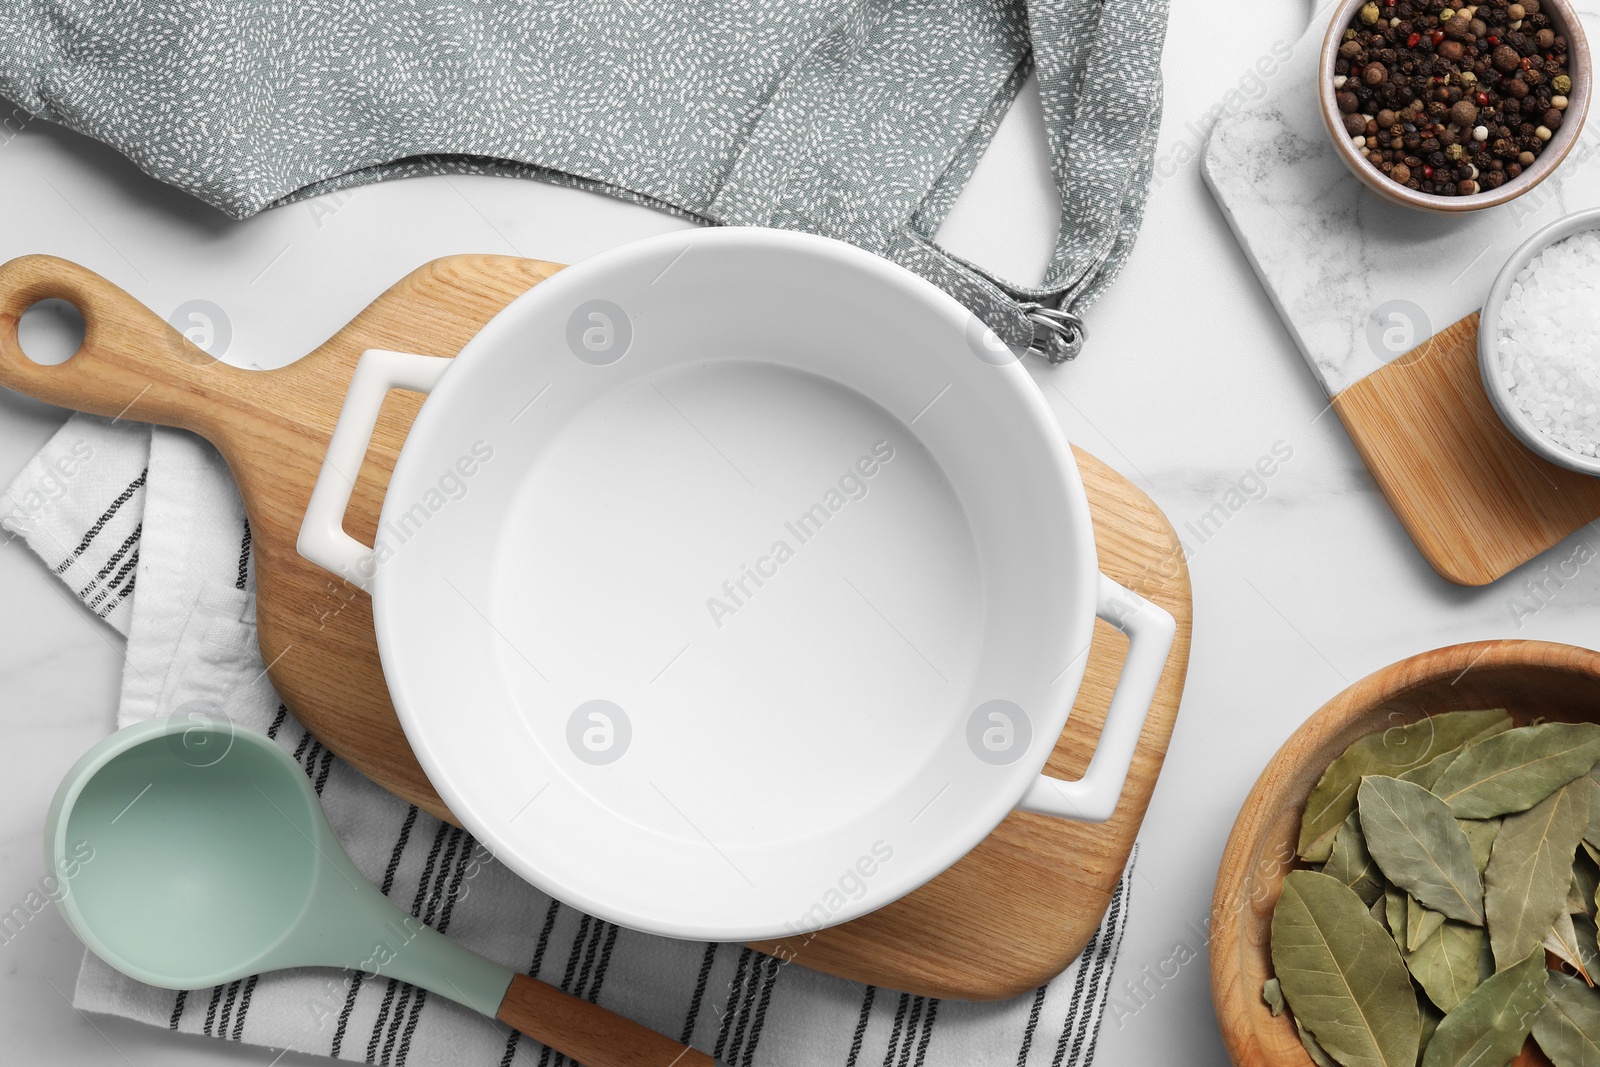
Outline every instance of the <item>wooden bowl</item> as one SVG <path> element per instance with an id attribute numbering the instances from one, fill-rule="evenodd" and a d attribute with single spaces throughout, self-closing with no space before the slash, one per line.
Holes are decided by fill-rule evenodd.
<path id="1" fill-rule="evenodd" d="M 1555 643 L 1505 640 L 1456 645 L 1419 654 L 1387 667 L 1354 684 L 1325 704 L 1286 741 L 1257 780 L 1234 826 L 1221 863 L 1213 903 L 1210 949 L 1213 1000 L 1225 1044 L 1236 1067 L 1311 1067 L 1289 1014 L 1274 1019 L 1262 999 L 1262 985 L 1273 973 L 1270 956 L 1270 923 L 1285 874 L 1298 867 L 1295 849 L 1306 799 L 1328 765 L 1359 737 L 1447 711 L 1506 708 L 1521 726 L 1536 718 L 1574 722 L 1600 721 L 1600 651 Z"/>
<path id="2" fill-rule="evenodd" d="M 1464 196 L 1447 196 L 1423 193 L 1397 184 L 1359 154 L 1342 126 L 1342 116 L 1335 103 L 1334 66 L 1344 31 L 1367 0 L 1342 0 L 1335 7 L 1324 41 L 1319 64 L 1317 91 L 1326 131 L 1340 160 L 1371 191 L 1392 204 L 1419 210 L 1448 214 L 1498 206 L 1514 199 L 1541 183 L 1559 166 L 1580 138 L 1590 104 L 1592 85 L 1592 65 L 1588 42 L 1577 10 L 1570 0 L 1540 0 L 1542 13 L 1550 18 L 1554 31 L 1568 38 L 1569 75 L 1573 83 L 1562 124 L 1531 166 L 1499 187 Z"/>

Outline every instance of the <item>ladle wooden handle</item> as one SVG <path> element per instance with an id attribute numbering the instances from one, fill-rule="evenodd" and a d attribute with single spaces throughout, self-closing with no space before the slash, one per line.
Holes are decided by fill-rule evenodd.
<path id="1" fill-rule="evenodd" d="M 515 975 L 496 1016 L 499 1020 L 588 1067 L 715 1067 L 714 1059 L 602 1007 L 523 974 Z"/>

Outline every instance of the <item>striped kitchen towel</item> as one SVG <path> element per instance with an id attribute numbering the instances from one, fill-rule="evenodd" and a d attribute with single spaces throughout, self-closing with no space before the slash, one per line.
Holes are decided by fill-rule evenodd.
<path id="1" fill-rule="evenodd" d="M 1079 960 L 1053 982 L 1011 1002 L 981 1003 L 939 1001 L 823 976 L 741 946 L 668 940 L 619 928 L 548 898 L 498 864 L 473 838 L 382 791 L 322 746 L 294 720 L 268 683 L 256 644 L 249 525 L 224 463 L 207 444 L 183 432 L 74 416 L 0 499 L 0 526 L 24 538 L 85 605 L 129 638 L 118 725 L 195 709 L 267 733 L 303 764 L 341 841 L 363 873 L 415 917 L 470 948 L 701 1048 L 728 1065 L 970 1067 L 992 1064 L 1079 1067 L 1091 1061 L 1128 912 L 1130 866 L 1117 889 L 1107 919 Z M 73 999 L 77 1007 L 188 1033 L 375 1064 L 561 1067 L 564 1058 L 481 1017 L 399 982 L 332 970 L 283 971 L 208 989 L 178 992 L 143 986 L 87 954 Z"/>

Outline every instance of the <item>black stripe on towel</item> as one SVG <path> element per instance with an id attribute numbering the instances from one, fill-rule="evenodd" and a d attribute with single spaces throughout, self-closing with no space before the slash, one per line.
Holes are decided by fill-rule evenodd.
<path id="1" fill-rule="evenodd" d="M 386 897 L 391 891 L 398 866 L 419 813 L 419 809 L 414 805 L 410 805 L 391 853 L 380 890 Z M 364 972 L 355 970 L 337 1024 L 330 1050 L 330 1057 L 339 1058 L 348 1023 L 364 980 Z M 269 735 L 280 725 L 286 715 L 286 707 L 280 703 L 278 717 Z"/>
<path id="2" fill-rule="evenodd" d="M 1081 1057 L 1085 1035 L 1094 1017 L 1093 1005 L 1098 998 L 1100 981 L 1115 938 L 1115 932 L 1124 900 L 1127 881 L 1123 880 L 1118 884 L 1105 920 L 1080 961 L 1078 979 L 1075 984 L 1072 1011 L 1063 1029 L 1051 1067 L 1061 1067 L 1071 1034 L 1071 1048 L 1067 1067 L 1075 1067 L 1082 1062 Z M 1092 967 L 1093 971 L 1088 998 L 1082 997 L 1085 975 Z"/>
<path id="3" fill-rule="evenodd" d="M 189 990 L 181 990 L 176 993 L 174 1005 L 169 1021 L 168 1028 L 173 1031 L 177 1031 L 187 1002 Z"/>
<path id="4" fill-rule="evenodd" d="M 308 778 L 315 779 L 315 770 L 317 761 L 325 750 L 321 742 L 312 737 L 311 742 L 303 757 L 303 768 Z"/>
<path id="5" fill-rule="evenodd" d="M 419 814 L 419 808 L 413 804 L 409 806 L 383 878 L 380 889 L 381 893 L 386 896 L 390 893 L 402 855 Z"/>
<path id="6" fill-rule="evenodd" d="M 609 924 L 597 919 L 594 925 L 589 942 L 586 946 L 584 957 L 574 992 L 578 997 L 587 997 L 592 973 L 596 964 L 601 938 Z"/>
<path id="7" fill-rule="evenodd" d="M 876 986 L 869 985 L 866 989 L 845 1067 L 855 1067 L 861 1050 L 876 993 Z"/>
<path id="8" fill-rule="evenodd" d="M 757 1045 L 764 1027 L 774 987 L 784 966 L 783 961 L 776 958 L 769 958 L 766 977 L 760 991 L 759 1000 L 755 1002 L 755 1008 L 748 1043 L 745 1047 L 741 1067 L 752 1067 Z"/>
<path id="9" fill-rule="evenodd" d="M 590 928 L 594 920 L 586 914 L 580 913 L 580 920 L 578 930 L 573 940 L 563 978 L 559 988 L 564 992 L 571 992 L 573 979 L 584 947 L 589 939 Z M 554 1051 L 545 1045 L 539 1061 L 539 1067 L 549 1067 Z"/>
<path id="10" fill-rule="evenodd" d="M 589 997 L 590 976 L 593 970 L 601 940 L 609 925 L 602 920 L 594 919 L 589 935 L 585 941 L 582 964 L 576 983 L 570 991 L 575 997 Z M 557 1052 L 553 1060 L 554 1067 L 578 1066 L 563 1053 Z"/>
<path id="11" fill-rule="evenodd" d="M 138 542 L 142 533 L 142 521 L 110 557 L 90 582 L 77 592 L 79 600 L 86 600 L 94 587 L 116 568 L 123 558 Z"/>
<path id="12" fill-rule="evenodd" d="M 138 573 L 136 569 L 128 577 L 126 582 L 116 591 L 116 595 L 107 602 L 98 613 L 99 618 L 107 618 L 123 602 L 134 593 Z M 137 558 L 137 551 L 134 556 Z"/>
<path id="13" fill-rule="evenodd" d="M 923 1067 L 925 1059 L 933 1034 L 933 1028 L 940 1002 L 938 998 L 934 998 L 928 1001 L 921 1037 L 918 1042 L 914 1067 Z"/>
<path id="14" fill-rule="evenodd" d="M 899 998 L 891 1032 L 886 1047 L 886 1052 L 883 1062 L 883 1067 L 890 1067 L 903 1030 L 903 1025 L 909 1006 L 911 998 L 910 994 L 902 993 Z"/>
<path id="15" fill-rule="evenodd" d="M 741 997 L 746 973 L 754 952 L 748 948 L 743 948 L 737 962 L 735 972 L 724 1007 L 720 1030 L 713 1054 L 714 1059 L 722 1061 L 736 1012 L 736 1003 Z"/>
<path id="16" fill-rule="evenodd" d="M 575 996 L 584 997 L 592 1003 L 596 1001 L 600 993 L 620 928 L 597 918 L 585 943 L 583 962 L 576 985 L 571 991 Z M 566 1065 L 579 1066 L 562 1053 L 556 1053 L 552 1062 L 555 1067 Z M 593 982 L 588 982 L 590 971 L 593 963 Z M 597 948 L 599 952 L 597 964 L 595 959 Z M 602 948 L 602 934 L 605 940 Z"/>
<path id="17" fill-rule="evenodd" d="M 1049 987 L 1047 983 L 1042 985 L 1035 991 L 1021 1045 L 1016 1061 L 1017 1067 L 1025 1067 Z"/>
<path id="18" fill-rule="evenodd" d="M 203 1026 L 203 1034 L 210 1035 L 215 1022 L 218 1007 L 224 990 L 224 986 L 220 985 L 213 987 L 211 999 L 209 1004 Z"/>
<path id="19" fill-rule="evenodd" d="M 252 975 L 247 979 L 242 993 L 239 1007 L 232 1034 L 232 1040 L 242 1042 L 244 1024 L 259 977 L 259 975 Z"/>
<path id="20" fill-rule="evenodd" d="M 1077 966 L 1077 972 L 1055 1052 L 1051 1062 L 1051 1067 L 1061 1067 L 1079 1011 L 1087 981 L 1092 959 L 1100 944 L 1102 928 L 1096 929 L 1084 951 L 1080 956 Z"/>
<path id="21" fill-rule="evenodd" d="M 780 963 L 774 958 L 757 953 L 740 1005 L 739 1015 L 727 1056 L 729 1064 L 738 1064 L 747 1034 L 747 1030 L 753 1020 L 754 1010 L 760 990 L 768 987 L 775 978 L 774 968 Z"/>
<path id="22" fill-rule="evenodd" d="M 744 989 L 740 991 L 736 1017 L 731 1039 L 726 1052 L 726 1061 L 731 1064 L 737 1064 L 751 1016 L 751 1007 L 764 971 L 766 957 L 756 954 L 753 958 Z M 731 998 L 728 1008 L 730 1014 L 735 1013 Z"/>
<path id="23" fill-rule="evenodd" d="M 463 841 L 447 891 L 438 924 L 435 929 L 442 935 L 447 933 L 466 873 L 478 844 L 470 833 L 462 832 Z M 396 1067 L 402 1067 L 406 1064 L 413 1035 L 420 1021 L 422 1011 L 427 1001 L 428 993 L 427 989 L 418 989 L 408 1018 L 402 1033 L 395 1061 Z"/>
<path id="24" fill-rule="evenodd" d="M 319 770 L 314 782 L 314 789 L 318 796 L 321 796 L 328 780 L 335 755 L 331 749 L 325 749 Z"/>
<path id="25" fill-rule="evenodd" d="M 252 536 L 249 522 L 247 517 L 243 525 L 243 537 L 238 562 L 235 589 L 241 591 L 245 589 L 248 574 Z"/>
<path id="26" fill-rule="evenodd" d="M 445 849 L 445 853 L 438 865 L 437 874 L 430 891 L 426 912 L 421 918 L 425 925 L 433 925 L 446 882 L 453 865 L 464 831 L 452 826 Z M 399 996 L 384 1042 L 380 1065 L 389 1065 L 404 1022 L 413 1001 L 421 991 L 408 983 L 402 983 Z"/>
<path id="27" fill-rule="evenodd" d="M 419 917 L 433 876 L 435 866 L 449 829 L 448 824 L 440 822 L 422 873 L 410 912 L 413 917 Z M 397 979 L 389 979 L 376 1021 L 367 1046 L 366 1059 L 367 1063 L 376 1063 L 379 1044 L 389 1017 L 395 996 L 400 984 Z"/>
<path id="28" fill-rule="evenodd" d="M 691 1041 L 707 985 L 710 972 L 716 957 L 718 945 L 715 941 L 706 944 L 700 969 L 680 1037 L 680 1044 L 688 1045 Z"/>
<path id="29" fill-rule="evenodd" d="M 236 980 L 229 984 L 214 1036 L 221 1038 L 226 1038 L 232 1013 L 242 986 L 242 980 Z"/>
<path id="30" fill-rule="evenodd" d="M 558 901 L 551 899 L 537 942 L 532 960 L 526 973 L 531 977 L 537 977 L 542 965 L 552 931 L 561 905 Z M 520 1032 L 513 1030 L 508 1038 L 501 1061 L 501 1067 L 511 1067 L 520 1038 Z"/>
<path id="31" fill-rule="evenodd" d="M 613 955 L 615 944 L 620 933 L 620 927 L 613 924 L 608 924 L 608 930 L 597 968 L 593 985 L 588 994 L 588 999 L 592 1002 L 596 1002 L 601 992 Z"/>
<path id="32" fill-rule="evenodd" d="M 914 999 L 910 1016 L 903 1038 L 897 1063 L 899 1067 L 906 1067 L 909 1063 L 914 1041 L 918 1040 L 921 1030 L 921 1020 L 924 1013 L 927 1009 L 928 999 L 920 996 Z"/>
<path id="33" fill-rule="evenodd" d="M 131 580 L 139 561 L 139 549 L 136 547 L 111 580 L 109 584 L 91 600 L 86 603 L 91 610 L 96 610 L 100 617 L 104 618 L 129 591 L 123 583 Z M 102 602 L 120 590 L 121 594 L 103 607 Z"/>
<path id="34" fill-rule="evenodd" d="M 122 492 L 102 514 L 84 535 L 79 544 L 67 559 L 63 560 L 55 569 L 55 573 L 62 574 L 80 557 L 104 527 L 116 514 L 125 503 L 145 484 L 148 473 L 147 466 Z"/>
<path id="35" fill-rule="evenodd" d="M 222 1000 L 222 1013 L 216 1022 L 216 1037 L 227 1038 L 227 1022 L 234 1017 L 234 1006 L 238 1001 L 238 990 L 242 989 L 244 983 L 241 978 L 240 981 L 228 982 L 227 987 L 227 997 Z"/>
<path id="36" fill-rule="evenodd" d="M 1089 1038 L 1089 1043 L 1081 1063 L 1087 1065 L 1092 1063 L 1094 1057 L 1100 1031 L 1099 1021 L 1103 1018 L 1104 1007 L 1110 995 L 1112 973 L 1116 962 L 1110 958 L 1109 942 L 1108 938 L 1108 947 L 1103 964 L 1113 969 L 1107 972 L 1103 996 L 1096 997 L 1090 1008 L 1097 1023 Z M 1119 896 L 1126 885 L 1130 898 L 1126 903 L 1131 906 L 1131 886 L 1126 879 L 1119 887 Z M 1117 926 L 1117 920 L 1114 913 L 1110 925 Z M 1127 916 L 1122 915 L 1122 925 L 1126 926 Z M 1136 843 L 1133 855 L 1136 861 L 1138 847 Z M 1101 964 L 1097 964 L 1097 980 Z M 1117 909 L 1118 905 L 1114 900 L 1113 908 Z"/>

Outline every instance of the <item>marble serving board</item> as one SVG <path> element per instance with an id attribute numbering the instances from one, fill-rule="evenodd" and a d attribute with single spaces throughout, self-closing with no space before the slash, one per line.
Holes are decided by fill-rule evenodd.
<path id="1" fill-rule="evenodd" d="M 1600 515 L 1600 481 L 1556 468 L 1519 445 L 1493 415 L 1476 374 L 1477 311 L 1504 262 L 1531 234 L 1568 213 L 1600 205 L 1600 125 L 1592 117 L 1567 159 L 1544 183 L 1508 204 L 1463 215 L 1434 215 L 1391 205 L 1362 187 L 1335 155 L 1320 117 L 1316 86 L 1318 58 L 1333 8 L 1324 5 L 1262 96 L 1218 120 L 1202 160 L 1203 175 L 1284 322 L 1409 533 L 1440 574 L 1462 584 L 1485 585 Z M 1578 5 L 1590 41 L 1600 40 L 1600 0 L 1583 0 Z"/>

